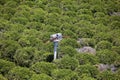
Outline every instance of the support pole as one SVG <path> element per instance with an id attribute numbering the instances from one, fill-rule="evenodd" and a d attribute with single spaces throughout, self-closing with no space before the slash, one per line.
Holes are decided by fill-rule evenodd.
<path id="1" fill-rule="evenodd" d="M 54 60 L 56 60 L 58 55 L 57 54 L 58 44 L 62 39 L 62 34 L 60 33 L 55 33 L 57 34 L 50 35 L 50 39 L 54 44 Z"/>
<path id="2" fill-rule="evenodd" d="M 56 42 L 58 41 L 54 42 L 54 60 L 56 60 L 57 56 L 57 54 L 58 42 Z"/>

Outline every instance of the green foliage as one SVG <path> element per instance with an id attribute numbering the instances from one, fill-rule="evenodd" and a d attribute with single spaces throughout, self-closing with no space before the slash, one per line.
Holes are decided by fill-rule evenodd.
<path id="1" fill-rule="evenodd" d="M 46 4 L 48 4 L 48 0 L 39 0 L 35 1 L 35 3 L 37 5 L 33 5 L 36 7 L 43 8 L 44 9 Z"/>
<path id="2" fill-rule="evenodd" d="M 81 65 L 89 64 L 94 65 L 98 63 L 99 63 L 99 61 L 98 57 L 94 56 L 96 55 L 91 54 L 87 54 L 81 53 L 82 54 L 78 54 L 77 53 L 76 58 L 79 62 L 80 66 Z"/>
<path id="3" fill-rule="evenodd" d="M 62 56 L 68 55 L 72 57 L 76 56 L 74 55 L 78 53 L 73 47 L 69 46 L 63 46 L 65 47 L 60 47 L 60 52 L 58 54 L 59 57 L 64 57 Z"/>
<path id="4" fill-rule="evenodd" d="M 21 24 L 11 24 L 11 28 L 9 29 L 12 33 L 13 30 L 13 32 L 18 32 L 20 34 L 16 36 L 20 36 L 20 35 L 26 28 Z M 12 35 L 10 35 L 12 38 L 13 33 Z M 17 33 L 13 34 L 15 35 Z M 13 40 L 14 40 L 14 39 L 13 38 Z"/>
<path id="5" fill-rule="evenodd" d="M 43 29 L 42 28 L 43 24 L 38 22 L 30 22 L 26 24 L 26 27 L 29 29 L 35 29 L 39 31 Z"/>
<path id="6" fill-rule="evenodd" d="M 89 9 L 90 8 L 90 4 L 86 2 L 87 3 L 81 3 L 79 7 L 81 8 L 79 9 Z M 84 1 L 86 0 L 82 0 Z"/>
<path id="7" fill-rule="evenodd" d="M 55 64 L 47 62 L 36 62 L 36 63 L 32 65 L 30 69 L 34 71 L 38 74 L 44 73 L 50 75 L 51 75 L 51 72 L 55 69 L 57 68 Z"/>
<path id="8" fill-rule="evenodd" d="M 99 72 L 96 67 L 92 65 L 87 64 L 85 65 L 80 65 L 76 70 L 76 71 L 81 78 L 83 74 L 85 74 L 90 77 L 94 77 L 93 78 L 97 77 L 97 76 Z"/>
<path id="9" fill-rule="evenodd" d="M 63 30 L 63 35 L 68 36 L 71 38 L 76 39 L 78 38 L 77 35 L 70 30 L 65 30 L 64 32 Z"/>
<path id="10" fill-rule="evenodd" d="M 22 4 L 24 5 L 28 5 L 29 7 L 33 7 L 35 4 L 35 2 L 32 2 L 35 0 L 25 0 L 27 1 L 23 1 Z M 21 0 L 17 0 L 19 1 Z"/>
<path id="11" fill-rule="evenodd" d="M 101 35 L 103 35 L 104 36 L 104 38 L 107 38 L 106 40 L 109 40 L 109 38 L 110 36 L 109 35 L 110 33 L 108 34 L 108 33 L 104 34 L 104 32 L 107 32 L 110 31 L 110 28 L 103 24 L 104 23 L 96 24 L 96 25 L 94 25 L 95 31 L 97 33 L 93 37 L 98 40 L 98 37 L 102 38 L 100 40 L 102 40 L 103 38 Z M 108 35 L 108 36 L 104 36 L 104 35 Z M 97 37 L 97 36 L 99 36 Z"/>
<path id="12" fill-rule="evenodd" d="M 13 57 L 17 49 L 21 47 L 20 46 L 16 41 L 10 40 L 5 40 L 3 41 L 4 40 L 0 41 L 1 49 L 0 47 L 1 53 L 1 57 L 4 58 L 9 59 L 7 60 L 12 60 L 13 62 Z"/>
<path id="13" fill-rule="evenodd" d="M 15 67 L 15 64 L 12 62 L 0 59 L 0 73 L 4 75 L 5 75 L 9 72 L 8 71 Z"/>
<path id="14" fill-rule="evenodd" d="M 119 0 L 115 0 L 117 1 L 112 2 L 114 1 L 106 1 L 106 4 L 108 4 L 107 7 L 107 11 L 110 12 L 115 12 L 120 11 L 118 6 L 119 4 Z M 114 5 L 115 4 L 117 5 Z"/>
<path id="15" fill-rule="evenodd" d="M 8 31 L 9 30 L 11 25 L 9 24 L 11 24 L 8 20 L 2 19 L 0 19 L 0 30 L 1 32 Z"/>
<path id="16" fill-rule="evenodd" d="M 111 35 L 107 33 L 102 31 L 103 32 L 96 33 L 94 36 L 94 37 L 96 40 L 96 42 L 105 41 L 111 41 Z"/>
<path id="17" fill-rule="evenodd" d="M 120 66 L 120 57 L 119 55 L 116 59 L 116 60 L 113 64 L 117 67 L 119 68 Z"/>
<path id="18" fill-rule="evenodd" d="M 48 26 L 44 26 L 43 30 L 54 33 L 60 32 L 60 29 L 55 26 L 47 25 Z"/>
<path id="19" fill-rule="evenodd" d="M 25 10 L 19 10 L 19 8 L 17 12 L 16 10 L 16 13 L 14 15 L 13 21 L 12 19 L 13 22 L 14 18 L 21 18 L 19 17 L 24 18 L 28 21 L 30 18 L 30 12 Z M 24 21 L 24 23 L 25 23 L 25 22 Z"/>
<path id="20" fill-rule="evenodd" d="M 19 17 L 15 18 L 17 17 L 13 18 L 15 17 L 11 18 L 11 21 L 14 25 L 16 23 L 23 24 L 23 25 L 27 24 L 28 20 L 27 18 L 21 17 Z"/>
<path id="21" fill-rule="evenodd" d="M 63 39 L 60 43 L 61 48 L 65 46 L 70 46 L 74 48 L 76 48 L 78 45 L 76 40 L 71 38 L 65 38 L 67 39 Z M 66 37 L 67 37 L 67 36 L 66 35 Z"/>
<path id="22" fill-rule="evenodd" d="M 118 46 L 116 47 L 120 46 L 120 30 L 118 29 L 119 30 L 114 30 L 109 33 L 110 34 L 111 34 L 113 46 Z M 114 38 L 114 36 L 115 36 L 115 37 Z"/>
<path id="23" fill-rule="evenodd" d="M 6 78 L 1 75 L 0 76 L 0 80 L 8 80 Z"/>
<path id="24" fill-rule="evenodd" d="M 86 74 L 82 74 L 82 76 L 78 79 L 83 80 L 97 80 L 94 78 L 90 77 Z"/>
<path id="25" fill-rule="evenodd" d="M 20 32 L 19 34 L 17 30 L 15 31 L 8 31 L 5 33 L 4 34 L 4 38 L 11 39 L 9 40 L 17 41 L 20 37 Z"/>
<path id="26" fill-rule="evenodd" d="M 105 13 L 101 12 L 96 12 L 94 15 L 95 18 L 104 17 L 105 17 Z"/>
<path id="27" fill-rule="evenodd" d="M 120 21 L 120 16 L 116 15 L 112 16 L 111 15 L 110 20 L 116 21 Z"/>
<path id="28" fill-rule="evenodd" d="M 93 13 L 97 12 L 101 12 L 102 10 L 103 9 L 99 6 L 97 5 L 93 5 L 95 6 L 91 7 L 91 9 Z"/>
<path id="29" fill-rule="evenodd" d="M 12 18 L 12 14 L 13 16 L 16 10 L 15 8 L 12 8 L 8 6 L 7 6 L 3 8 L 1 8 L 2 15 L 3 13 L 2 18 L 3 18 L 7 20 L 10 20 Z M 13 1 L 13 3 L 14 3 L 14 2 Z"/>
<path id="30" fill-rule="evenodd" d="M 107 50 L 101 50 L 97 52 L 97 56 L 99 57 L 100 61 L 100 63 L 109 64 L 111 64 L 118 59 L 116 58 L 119 57 L 119 54 L 113 51 L 109 50 L 105 49 Z"/>
<path id="31" fill-rule="evenodd" d="M 21 66 L 30 66 L 31 63 L 34 56 L 35 51 L 33 50 L 36 48 L 28 47 L 23 47 L 25 48 L 18 49 L 15 54 L 14 57 L 14 59 L 16 63 L 17 64 Z"/>
<path id="32" fill-rule="evenodd" d="M 120 78 L 119 76 L 114 73 L 113 73 L 109 71 L 105 71 L 101 73 L 100 73 L 97 78 L 99 79 L 97 80 L 119 80 Z"/>
<path id="33" fill-rule="evenodd" d="M 52 51 L 53 53 L 53 46 L 54 46 L 52 42 L 50 44 L 49 41 L 48 41 L 42 46 L 41 46 L 43 49 L 44 50 L 51 53 Z M 47 42 L 48 42 L 48 43 L 47 44 Z"/>
<path id="34" fill-rule="evenodd" d="M 113 44 L 115 46 L 120 46 L 120 38 L 119 37 L 115 39 L 114 37 Z"/>
<path id="35" fill-rule="evenodd" d="M 65 56 L 59 60 L 55 61 L 56 65 L 58 65 L 59 68 L 64 69 L 68 69 L 75 70 L 78 66 L 79 65 L 78 60 L 72 57 L 66 56 Z"/>
<path id="36" fill-rule="evenodd" d="M 26 35 L 23 39 L 22 36 L 18 41 L 19 44 L 23 47 L 29 46 L 30 44 L 30 42 L 27 38 L 26 40 Z"/>
<path id="37" fill-rule="evenodd" d="M 79 38 L 77 42 L 80 44 L 81 47 L 88 46 L 95 47 L 96 43 L 95 45 L 96 42 L 95 39 L 87 38 L 80 38 L 80 40 Z"/>
<path id="38" fill-rule="evenodd" d="M 78 75 L 74 72 L 68 69 L 55 69 L 52 73 L 52 75 L 53 79 L 58 80 L 77 80 L 78 79 Z"/>
<path id="39" fill-rule="evenodd" d="M 120 46 L 112 46 L 112 51 L 116 51 L 119 55 L 120 53 Z"/>
<path id="40" fill-rule="evenodd" d="M 120 78 L 119 74 L 120 76 L 120 69 L 118 69 L 118 72 L 117 70 L 116 74 L 118 77 L 119 78 Z"/>
<path id="41" fill-rule="evenodd" d="M 96 44 L 96 49 L 99 50 L 107 49 L 111 49 L 112 45 L 110 42 L 106 41 L 101 41 Z"/>
<path id="42" fill-rule="evenodd" d="M 18 11 L 30 11 L 32 9 L 28 6 L 26 5 L 19 5 L 17 8 Z"/>
<path id="43" fill-rule="evenodd" d="M 116 73 L 114 74 L 111 72 L 105 72 L 98 74 L 99 73 L 94 66 L 99 63 L 109 64 L 113 64 L 117 69 L 120 65 L 120 56 L 119 58 L 120 50 L 120 8 L 120 4 L 119 0 L 0 0 L 0 70 L 1 76 L 0 74 L 0 79 L 4 80 L 4 79 L 8 78 L 8 80 L 53 80 L 51 79 L 60 80 L 102 80 L 113 80 L 113 78 L 117 80 L 119 79 L 119 69 L 116 70 Z M 57 33 L 62 33 L 63 37 L 62 41 L 59 42 L 58 53 L 58 60 L 53 60 L 53 43 L 49 41 L 50 35 Z M 77 52 L 76 48 L 84 47 L 86 46 L 96 48 L 97 55 L 86 54 L 82 54 Z M 16 64 L 18 66 L 14 68 Z M 36 73 L 32 72 L 35 71 Z M 79 67 L 77 67 L 80 66 L 80 70 Z M 76 75 L 79 74 L 79 78 L 78 75 Z"/>
<path id="44" fill-rule="evenodd" d="M 79 12 L 77 13 L 82 14 L 87 14 L 92 15 L 92 14 L 91 10 L 87 9 L 81 9 L 77 11 Z"/>
<path id="45" fill-rule="evenodd" d="M 40 37 L 41 35 L 40 39 L 44 42 L 47 42 L 49 39 L 51 34 L 54 34 L 51 32 L 47 32 L 43 31 L 43 33 L 42 31 Z"/>
<path id="46" fill-rule="evenodd" d="M 29 79 L 32 80 L 53 80 L 51 77 L 45 74 L 33 74 L 31 78 Z"/>
<path id="47" fill-rule="evenodd" d="M 113 21 L 110 25 L 111 29 L 120 29 L 120 25 L 119 21 Z"/>
<path id="48" fill-rule="evenodd" d="M 85 14 L 80 15 L 78 16 L 79 18 L 79 20 L 84 20 L 89 21 L 93 20 L 93 17 L 89 15 Z"/>
<path id="49" fill-rule="evenodd" d="M 30 78 L 31 78 L 33 74 L 36 74 L 34 72 L 29 70 L 28 68 L 22 67 L 16 67 L 14 68 L 8 72 L 7 78 L 10 80 L 30 80 Z"/>
<path id="50" fill-rule="evenodd" d="M 46 12 L 42 9 L 40 8 L 36 8 L 31 11 L 32 14 L 30 18 L 31 21 L 34 21 L 43 23 L 44 21 L 45 16 Z"/>
<path id="51" fill-rule="evenodd" d="M 94 32 L 93 27 L 95 25 L 91 24 L 91 22 L 90 21 L 82 20 L 81 20 L 74 25 L 78 27 L 77 30 L 77 34 L 79 38 L 91 38 L 94 34 L 95 30 Z"/>
<path id="52" fill-rule="evenodd" d="M 60 17 L 58 13 L 52 12 L 54 13 L 51 13 L 47 14 L 45 20 L 45 24 L 48 24 L 54 26 L 58 26 L 56 27 L 60 26 L 60 23 L 57 21 L 59 21 L 59 17 Z"/>
<path id="53" fill-rule="evenodd" d="M 37 62 L 44 61 L 51 62 L 53 59 L 53 53 L 47 52 L 43 50 L 39 50 L 41 51 L 35 51 L 33 61 L 32 59 L 32 64 L 36 63 Z"/>
<path id="54" fill-rule="evenodd" d="M 43 46 L 43 41 L 40 40 L 38 36 L 40 34 L 37 30 L 33 29 L 25 29 L 24 32 L 19 39 L 18 42 L 22 47 L 32 47 L 30 46 L 35 47 L 38 49 L 42 47 L 39 46 Z"/>

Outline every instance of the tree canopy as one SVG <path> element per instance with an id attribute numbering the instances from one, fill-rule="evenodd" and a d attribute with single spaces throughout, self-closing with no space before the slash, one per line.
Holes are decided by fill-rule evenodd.
<path id="1" fill-rule="evenodd" d="M 119 80 L 120 70 L 120 12 L 120 0 L 0 0 L 0 80 Z M 50 42 L 50 35 L 57 33 L 62 33 L 63 39 L 59 42 L 57 60 L 53 60 L 53 42 Z M 103 71 L 99 70 L 98 64 L 107 65 L 107 68 Z M 94 49 L 95 54 L 91 54 L 90 49 Z M 82 49 L 84 51 L 78 51 Z M 91 48 L 87 49 L 84 47 Z"/>

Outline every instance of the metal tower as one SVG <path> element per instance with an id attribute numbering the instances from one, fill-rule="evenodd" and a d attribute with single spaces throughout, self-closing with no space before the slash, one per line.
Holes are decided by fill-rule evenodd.
<path id="1" fill-rule="evenodd" d="M 54 60 L 58 59 L 57 58 L 57 52 L 58 44 L 62 39 L 62 34 L 60 33 L 55 33 L 57 34 L 50 35 L 50 39 L 54 44 Z"/>

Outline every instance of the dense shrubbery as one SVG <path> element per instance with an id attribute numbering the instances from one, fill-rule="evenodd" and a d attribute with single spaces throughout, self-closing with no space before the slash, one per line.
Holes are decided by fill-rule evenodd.
<path id="1" fill-rule="evenodd" d="M 25 68 L 21 67 L 16 67 L 12 69 L 7 73 L 9 74 L 6 75 L 9 80 L 29 80 L 34 73 L 35 72 L 28 70 L 30 69 L 23 67 Z"/>
<path id="2" fill-rule="evenodd" d="M 77 80 L 78 78 L 78 77 L 77 73 L 74 72 L 68 69 L 57 69 L 53 71 L 52 74 L 53 79 L 58 80 L 64 80 L 62 79 L 69 80 Z"/>
<path id="3" fill-rule="evenodd" d="M 80 65 L 89 64 L 94 65 L 98 63 L 99 63 L 99 61 L 98 57 L 94 56 L 96 55 L 91 54 L 87 54 L 81 53 L 82 54 L 78 54 L 77 53 L 76 58 L 79 62 Z"/>
<path id="4" fill-rule="evenodd" d="M 96 44 L 96 49 L 99 50 L 107 49 L 111 49 L 112 45 L 110 42 L 106 41 L 101 41 Z"/>
<path id="5" fill-rule="evenodd" d="M 69 69 L 74 70 L 78 67 L 78 63 L 79 64 L 77 59 L 76 59 L 72 57 L 66 56 L 61 59 L 55 62 L 56 64 L 56 66 L 57 64 L 59 68 L 64 69 Z"/>
<path id="6" fill-rule="evenodd" d="M 29 79 L 32 80 L 54 80 L 49 76 L 48 75 L 41 73 L 43 74 L 35 74 Z"/>
<path id="7" fill-rule="evenodd" d="M 98 75 L 98 80 L 110 80 L 108 79 L 113 80 L 119 80 L 120 78 L 119 76 L 114 73 L 113 73 L 109 71 L 105 71 L 101 73 Z"/>
<path id="8" fill-rule="evenodd" d="M 9 71 L 10 70 L 15 67 L 15 64 L 12 62 L 0 59 L 0 72 L 1 74 L 6 75 Z"/>
<path id="9" fill-rule="evenodd" d="M 119 80 L 120 70 L 118 69 L 120 66 L 120 8 L 120 4 L 119 0 L 0 0 L 0 80 Z M 64 36 L 63 40 L 59 43 L 58 52 L 58 60 L 53 61 L 53 42 L 50 43 L 49 40 L 50 35 L 58 32 L 63 34 Z M 116 70 L 114 73 L 108 70 L 101 72 L 94 66 L 97 64 L 115 65 Z M 95 48 L 97 53 L 94 55 L 87 53 L 80 53 L 75 50 L 85 46 Z"/>
<path id="10" fill-rule="evenodd" d="M 1 75 L 0 76 L 0 80 L 7 80 L 7 78 L 6 78 Z"/>
<path id="11" fill-rule="evenodd" d="M 68 55 L 72 57 L 76 55 L 77 53 L 77 51 L 75 50 L 76 49 L 70 46 L 65 46 L 63 47 L 59 47 L 61 48 L 59 54 L 58 52 L 59 56 L 60 57 L 64 57 L 62 56 Z"/>
<path id="12" fill-rule="evenodd" d="M 105 49 L 107 50 L 101 50 L 97 52 L 97 56 L 99 57 L 100 61 L 100 63 L 111 64 L 113 63 L 118 59 L 119 55 L 119 54 L 113 51 L 109 50 Z"/>
<path id="13" fill-rule="evenodd" d="M 79 66 L 76 70 L 76 71 L 81 78 L 84 74 L 85 75 L 91 77 L 96 78 L 99 72 L 95 66 L 88 64 L 84 65 L 79 65 Z"/>
<path id="14" fill-rule="evenodd" d="M 50 75 L 51 75 L 51 73 L 55 68 L 56 70 L 57 66 L 55 64 L 46 62 L 38 62 L 34 64 L 33 64 L 30 69 L 34 71 L 38 74 L 43 73 Z"/>

